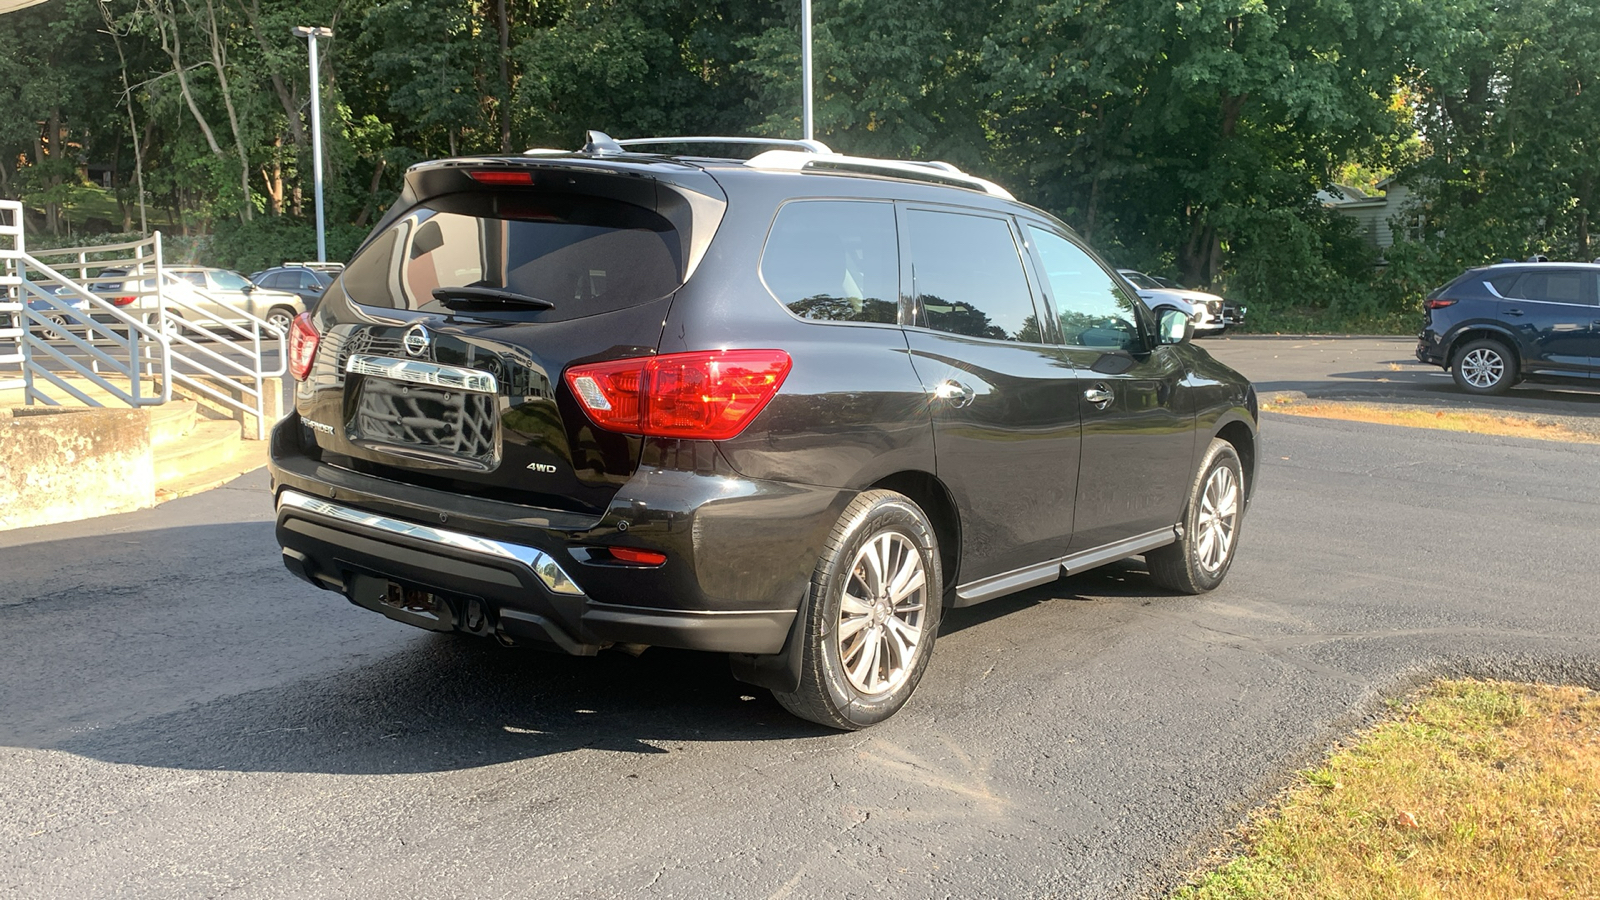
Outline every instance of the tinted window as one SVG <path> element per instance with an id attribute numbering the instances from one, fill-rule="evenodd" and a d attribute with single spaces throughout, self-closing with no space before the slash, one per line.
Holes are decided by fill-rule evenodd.
<path id="1" fill-rule="evenodd" d="M 1594 304 L 1592 289 L 1585 292 L 1585 278 L 1593 279 L 1594 275 L 1582 271 L 1558 270 L 1529 272 L 1523 274 L 1514 287 L 1514 293 L 1505 295 L 1529 300 L 1577 304 Z"/>
<path id="2" fill-rule="evenodd" d="M 906 214 L 912 260 L 914 293 L 926 314 L 928 326 L 937 330 L 976 337 L 1032 342 L 1043 340 L 1018 249 L 1006 220 L 975 215 L 913 210 Z"/>
<path id="3" fill-rule="evenodd" d="M 797 316 L 809 319 L 887 323 L 898 322 L 898 247 L 893 206 L 889 203 L 848 201 L 805 201 L 788 203 L 779 212 L 762 257 L 761 274 L 770 291 Z"/>
<path id="4" fill-rule="evenodd" d="M 1142 345 L 1137 323 L 1136 300 L 1083 249 L 1057 234 L 1030 226 L 1028 230 L 1038 250 L 1065 341 L 1069 345 L 1117 349 L 1134 349 Z"/>
<path id="5" fill-rule="evenodd" d="M 353 301 L 364 305 L 443 311 L 431 293 L 438 287 L 476 286 L 498 288 L 551 301 L 555 308 L 539 315 L 543 321 L 569 319 L 633 306 L 667 295 L 681 284 L 682 261 L 677 233 L 664 218 L 640 207 L 599 198 L 556 195 L 510 195 L 469 193 L 437 198 L 401 217 L 353 260 L 340 279 Z"/>
<path id="6" fill-rule="evenodd" d="M 297 279 L 294 278 L 291 273 L 279 272 L 270 275 L 262 280 L 262 286 L 269 289 L 288 289 L 297 286 Z"/>
<path id="7" fill-rule="evenodd" d="M 1487 277 L 1486 282 L 1502 297 L 1515 296 L 1515 287 L 1517 280 L 1521 277 L 1520 273 L 1513 272 Z"/>

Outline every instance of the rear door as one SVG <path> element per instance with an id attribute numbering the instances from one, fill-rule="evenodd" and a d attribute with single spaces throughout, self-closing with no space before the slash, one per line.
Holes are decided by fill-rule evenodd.
<path id="1" fill-rule="evenodd" d="M 1517 333 L 1524 372 L 1583 377 L 1590 373 L 1591 360 L 1600 356 L 1600 350 L 1595 347 L 1600 309 L 1597 305 L 1595 272 L 1552 265 L 1524 272 L 1502 292 L 1506 299 L 1500 302 L 1501 319 Z"/>
<path id="2" fill-rule="evenodd" d="M 1024 228 L 1070 359 L 1076 371 L 1073 399 L 1082 413 L 1082 447 L 1075 494 L 1076 518 L 1070 550 L 1077 552 L 1173 526 L 1178 520 L 1194 470 L 1196 437 L 1191 395 L 1183 387 L 1188 373 L 1179 346 L 1154 345 L 1148 313 L 1122 282 L 1073 239 L 1044 222 L 1028 222 Z"/>
<path id="3" fill-rule="evenodd" d="M 1020 237 L 1010 217 L 950 207 L 900 206 L 902 253 L 908 290 L 916 300 L 918 320 L 906 333 L 915 369 L 927 392 L 934 423 L 937 473 L 954 495 L 961 517 L 962 567 L 958 580 L 964 585 L 1064 555 L 1071 532 L 1080 436 L 1074 372 L 1035 303 L 1036 290 L 1024 267 Z"/>
<path id="4" fill-rule="evenodd" d="M 409 192 L 423 197 L 397 212 L 329 287 L 314 315 L 322 340 L 310 378 L 299 386 L 297 408 L 326 463 L 413 484 L 446 488 L 452 492 L 571 511 L 598 513 L 638 466 L 641 439 L 595 428 L 562 383 L 562 373 L 571 364 L 654 355 L 674 292 L 685 279 L 698 228 L 714 230 L 721 208 L 718 197 L 699 196 L 700 210 L 647 177 L 560 171 L 547 174 L 529 166 L 523 182 L 480 184 L 461 168 L 413 172 Z M 551 303 L 551 308 L 489 302 L 448 305 L 434 293 L 462 287 L 497 289 Z"/>

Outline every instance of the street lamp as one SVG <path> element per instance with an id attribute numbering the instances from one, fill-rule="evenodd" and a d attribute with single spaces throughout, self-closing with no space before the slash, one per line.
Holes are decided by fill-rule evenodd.
<path id="1" fill-rule="evenodd" d="M 317 262 L 326 262 L 324 209 L 323 200 L 323 174 L 320 114 L 320 91 L 318 49 L 318 38 L 332 38 L 332 28 L 321 27 L 295 26 L 290 30 L 294 36 L 309 39 L 309 54 L 312 124 L 315 208 L 317 235 Z"/>

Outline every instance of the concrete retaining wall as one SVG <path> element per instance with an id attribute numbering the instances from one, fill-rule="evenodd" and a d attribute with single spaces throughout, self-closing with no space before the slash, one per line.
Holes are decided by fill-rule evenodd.
<path id="1" fill-rule="evenodd" d="M 155 503 L 150 415 L 146 409 L 64 409 L 38 408 L 0 409 L 0 530 L 75 520 L 150 507 Z"/>

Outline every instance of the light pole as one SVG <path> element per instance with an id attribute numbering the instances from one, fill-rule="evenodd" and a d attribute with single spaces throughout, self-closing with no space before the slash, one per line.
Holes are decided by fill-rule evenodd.
<path id="1" fill-rule="evenodd" d="M 318 50 L 318 38 L 331 38 L 333 33 L 330 27 L 320 27 L 296 26 L 291 29 L 293 36 L 309 39 L 309 52 L 313 154 L 315 209 L 317 236 L 317 262 L 326 262 L 324 209 L 323 198 L 322 130 L 320 123 L 320 88 Z"/>
<path id="2" fill-rule="evenodd" d="M 812 53 L 811 15 L 811 0 L 802 0 L 802 37 L 803 51 L 802 55 L 803 83 L 803 139 L 810 140 L 814 139 L 813 118 Z"/>

